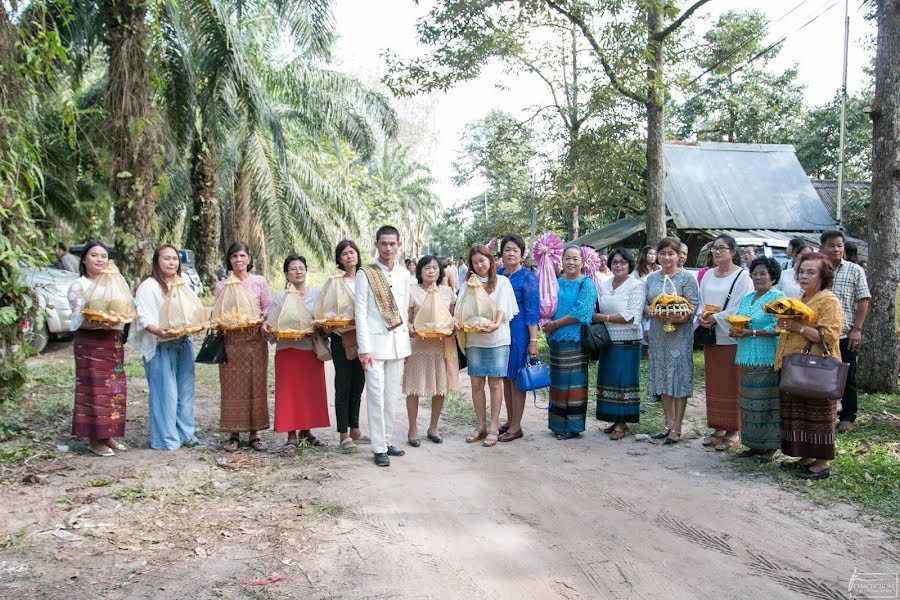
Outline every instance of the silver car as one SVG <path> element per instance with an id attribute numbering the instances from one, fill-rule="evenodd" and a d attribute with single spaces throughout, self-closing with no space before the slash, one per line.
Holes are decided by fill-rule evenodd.
<path id="1" fill-rule="evenodd" d="M 43 351 L 50 339 L 65 339 L 70 337 L 71 309 L 68 300 L 68 289 L 73 282 L 78 279 L 78 274 L 53 268 L 24 267 L 23 272 L 27 285 L 35 291 L 38 307 L 35 318 L 27 320 L 23 323 L 26 341 L 37 352 Z"/>

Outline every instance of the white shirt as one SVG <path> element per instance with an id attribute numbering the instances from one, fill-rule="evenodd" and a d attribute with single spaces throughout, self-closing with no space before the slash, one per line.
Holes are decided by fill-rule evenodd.
<path id="1" fill-rule="evenodd" d="M 466 347 L 492 348 L 510 345 L 511 341 L 509 322 L 518 314 L 519 310 L 514 291 L 508 278 L 504 276 L 497 276 L 495 288 L 489 295 L 498 310 L 503 312 L 503 317 L 499 329 L 490 333 L 472 333 L 466 334 Z M 457 301 L 457 305 L 461 304 L 468 290 L 468 286 L 463 286 Z M 483 284 L 487 278 L 478 278 Z"/>
<path id="2" fill-rule="evenodd" d="M 156 353 L 157 345 L 161 339 L 145 330 L 149 326 L 159 327 L 161 311 L 166 298 L 157 280 L 151 277 L 142 282 L 135 293 L 136 309 L 138 317 L 130 330 L 128 342 L 141 356 L 146 362 L 153 359 Z M 185 293 L 194 293 L 187 284 L 189 284 L 182 275 L 182 279 L 185 283 Z"/>
<path id="3" fill-rule="evenodd" d="M 468 272 L 468 268 L 466 264 L 462 264 L 457 266 L 457 291 L 461 290 L 465 286 L 466 276 Z"/>
<path id="4" fill-rule="evenodd" d="M 782 271 L 778 284 L 776 284 L 775 288 L 783 292 L 787 297 L 798 298 L 802 297 L 803 291 L 796 279 L 795 269 L 792 267 Z"/>
<path id="5" fill-rule="evenodd" d="M 378 261 L 374 264 L 382 270 L 390 286 L 390 290 L 400 314 L 402 321 L 400 326 L 390 331 L 387 329 L 364 271 L 358 271 L 355 286 L 355 313 L 358 350 L 358 354 L 371 354 L 375 360 L 390 360 L 403 359 L 412 354 L 407 324 L 408 316 L 410 281 L 409 272 L 404 265 L 395 263 L 394 268 L 390 270 Z"/>
<path id="6" fill-rule="evenodd" d="M 81 328 L 84 322 L 84 318 L 81 311 L 84 305 L 84 294 L 96 283 L 85 276 L 81 276 L 70 285 L 67 296 L 71 310 L 70 331 L 74 332 Z M 124 325 L 116 325 L 115 330 L 124 330 Z"/>
<path id="7" fill-rule="evenodd" d="M 608 315 L 619 314 L 627 321 L 631 319 L 630 323 L 622 324 L 611 322 L 606 323 L 610 338 L 615 341 L 639 340 L 643 338 L 641 319 L 645 298 L 645 283 L 636 278 L 627 277 L 624 282 L 614 289 L 612 277 L 602 283 L 600 300 L 600 313 Z"/>
<path id="8" fill-rule="evenodd" d="M 747 269 L 743 268 L 739 272 L 734 271 L 723 277 L 716 276 L 719 271 L 717 266 L 705 274 L 700 286 L 700 306 L 696 312 L 702 313 L 706 304 L 712 304 L 724 307 L 722 311 L 714 315 L 716 322 L 716 345 L 727 345 L 736 344 L 736 340 L 728 336 L 730 325 L 723 319 L 737 312 L 741 299 L 753 290 L 753 285 Z M 733 281 L 734 286 L 726 308 L 725 302 Z"/>

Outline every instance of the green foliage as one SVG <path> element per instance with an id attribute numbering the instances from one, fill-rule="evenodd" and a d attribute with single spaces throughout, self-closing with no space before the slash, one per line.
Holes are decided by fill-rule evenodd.
<path id="1" fill-rule="evenodd" d="M 840 95 L 836 94 L 828 103 L 808 110 L 804 116 L 803 122 L 797 134 L 795 143 L 798 158 L 806 171 L 812 178 L 837 179 L 839 166 Z M 859 95 L 850 96 L 847 101 L 846 111 L 845 154 L 845 178 L 849 180 L 863 180 L 867 181 L 871 179 L 872 127 L 870 117 L 863 109 L 872 105 L 874 100 L 873 93 L 869 91 Z"/>

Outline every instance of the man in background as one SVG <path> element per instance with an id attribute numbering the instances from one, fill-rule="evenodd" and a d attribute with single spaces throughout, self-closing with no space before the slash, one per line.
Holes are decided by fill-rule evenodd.
<path id="1" fill-rule="evenodd" d="M 59 242 L 56 252 L 56 260 L 51 265 L 51 267 L 76 273 L 79 273 L 79 258 L 69 252 L 65 244 Z"/>

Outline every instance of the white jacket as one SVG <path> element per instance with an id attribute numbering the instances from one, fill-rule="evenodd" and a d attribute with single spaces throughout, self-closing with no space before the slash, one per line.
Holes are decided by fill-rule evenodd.
<path id="1" fill-rule="evenodd" d="M 390 272 L 387 267 L 376 261 L 376 265 L 381 268 L 391 287 L 391 291 L 403 322 L 400 326 L 391 331 L 388 331 L 377 305 L 365 272 L 361 270 L 357 273 L 355 289 L 355 310 L 356 330 L 359 354 L 371 354 L 374 359 L 381 360 L 403 359 L 411 355 L 411 347 L 407 321 L 408 315 L 410 284 L 410 274 L 403 264 L 396 264 Z"/>

